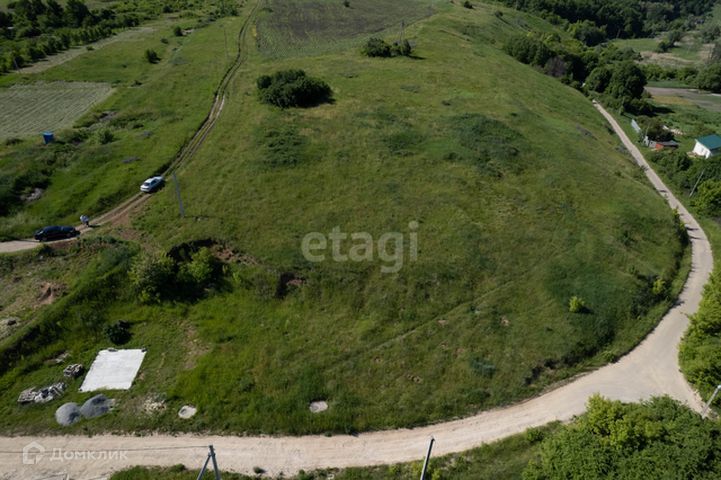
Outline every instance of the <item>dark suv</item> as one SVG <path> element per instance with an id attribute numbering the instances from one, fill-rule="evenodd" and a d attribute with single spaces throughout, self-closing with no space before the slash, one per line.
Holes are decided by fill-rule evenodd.
<path id="1" fill-rule="evenodd" d="M 77 236 L 81 233 L 73 227 L 69 226 L 47 226 L 35 232 L 34 238 L 39 241 L 48 241 L 72 238 Z"/>

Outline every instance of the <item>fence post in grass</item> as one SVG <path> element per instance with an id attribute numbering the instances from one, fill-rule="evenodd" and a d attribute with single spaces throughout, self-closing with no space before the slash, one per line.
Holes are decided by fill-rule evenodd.
<path id="1" fill-rule="evenodd" d="M 180 187 L 177 177 L 175 172 L 173 172 L 173 177 L 176 193 L 176 195 L 179 206 L 180 217 L 183 218 L 185 217 L 185 212 L 184 207 L 181 196 Z"/>
<path id="2" fill-rule="evenodd" d="M 215 480 L 221 480 L 220 472 L 218 468 L 214 447 L 213 445 L 209 445 L 209 451 L 203 466 L 196 480 L 201 480 L 205 474 L 209 463 L 212 461 L 215 476 Z"/>
<path id="3" fill-rule="evenodd" d="M 209 445 L 209 456 L 212 460 L 214 471 L 215 476 L 215 480 L 221 480 L 221 477 L 217 462 L 216 457 L 215 451 L 213 445 Z"/>
<path id="4" fill-rule="evenodd" d="M 690 191 L 689 197 L 692 197 L 696 190 L 705 172 L 705 168 L 704 168 L 698 178 L 693 187 L 691 193 Z"/>
<path id="5" fill-rule="evenodd" d="M 433 437 L 431 437 L 426 457 L 425 458 L 424 463 L 422 469 L 420 480 L 425 480 L 425 478 L 432 450 L 435 440 Z"/>

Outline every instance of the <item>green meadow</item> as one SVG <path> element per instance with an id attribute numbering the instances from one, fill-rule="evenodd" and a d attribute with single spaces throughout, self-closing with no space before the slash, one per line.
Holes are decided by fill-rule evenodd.
<path id="1" fill-rule="evenodd" d="M 160 430 L 272 433 L 348 432 L 426 424 L 525 399 L 579 372 L 613 361 L 640 341 L 652 329 L 680 289 L 689 265 L 673 216 L 587 99 L 576 91 L 511 58 L 501 51 L 506 37 L 532 28 L 552 32 L 553 27 L 534 17 L 491 5 L 439 5 L 429 17 L 426 3 L 403 2 L 418 21 L 406 23 L 404 34 L 415 47 L 411 58 L 370 59 L 360 54 L 357 37 L 370 34 L 365 20 L 352 28 L 324 29 L 318 34 L 338 41 L 324 52 L 301 48 L 281 57 L 263 50 L 256 28 L 243 47 L 247 58 L 230 83 L 225 108 L 202 148 L 177 170 L 186 217 L 179 217 L 174 188 L 161 189 L 122 229 L 100 228 L 99 235 L 122 234 L 130 243 L 102 240 L 62 299 L 39 312 L 0 347 L 6 365 L 0 378 L 0 428 L 7 432 L 53 431 L 76 432 Z M 3 220 L 6 232 L 27 230 L 31 222 L 71 220 L 78 211 L 106 208 L 134 191 L 141 179 L 166 164 L 206 114 L 223 65 L 224 35 L 216 23 L 179 40 L 169 37 L 171 23 L 161 25 L 140 49 L 120 42 L 42 73 L 43 80 L 77 80 L 112 83 L 120 91 L 88 118 L 88 128 L 102 121 L 102 111 L 117 112 L 107 127 L 126 149 L 83 143 L 78 149 L 87 161 L 54 169 L 48 191 L 38 202 Z M 99 348 L 111 347 L 103 329 L 119 320 L 130 322 L 132 337 L 125 346 L 149 349 L 139 377 L 128 392 L 111 392 L 119 406 L 108 416 L 60 429 L 53 420 L 54 405 L 20 407 L 14 402 L 21 390 L 58 379 L 58 367 L 45 362 L 63 352 L 88 365 Z M 192 297 L 173 296 L 154 304 L 141 304 L 126 275 L 139 249 L 138 238 L 149 251 L 164 252 L 191 241 L 212 244 L 224 264 L 215 283 Z M 331 85 L 334 100 L 312 108 L 282 110 L 259 102 L 256 86 L 258 76 L 297 67 Z M 335 228 L 347 233 L 364 232 L 376 241 L 371 262 L 333 261 L 311 262 L 301 252 L 302 239 L 311 232 L 327 234 Z M 389 232 L 402 233 L 404 254 L 389 262 L 377 255 L 378 241 Z M 275 12 L 258 10 L 256 20 L 273 26 L 275 38 L 297 39 L 285 8 L 277 22 L 267 18 Z M 157 45 L 162 64 L 147 65 L 138 51 Z M 307 15 L 329 15 L 316 3 L 294 2 Z M 175 413 L 186 403 L 200 410 L 191 420 L 180 420 Z M 331 408 L 319 415 L 309 412 L 309 402 L 325 399 Z M 145 401 L 162 398 L 167 409 L 146 414 Z M 84 401 L 76 382 L 72 383 L 63 401 Z M 582 298 L 586 308 L 571 314 L 568 301 L 574 296 Z M 390 41 L 397 35 L 382 21 L 376 27 Z M 417 233 L 417 259 L 410 258 L 412 232 Z M 382 271 L 401 258 L 402 266 L 395 274 Z M 228 18 L 228 37 L 242 19 Z M 121 160 L 133 154 L 142 159 L 126 164 Z"/>
<path id="2" fill-rule="evenodd" d="M 243 16 L 222 19 L 202 25 L 186 37 L 173 36 L 173 27 L 179 25 L 185 28 L 198 27 L 198 19 L 166 19 L 149 24 L 147 33 L 109 44 L 98 50 L 90 51 L 40 74 L 26 75 L 11 74 L 0 78 L 0 99 L 28 89 L 40 89 L 41 95 L 36 100 L 49 98 L 45 104 L 36 104 L 33 118 L 24 123 L 42 124 L 58 117 L 68 119 L 68 107 L 53 90 L 86 84 L 113 89 L 114 93 L 105 100 L 93 103 L 94 90 L 88 90 L 84 98 L 72 105 L 76 111 L 81 101 L 90 111 L 78 110 L 81 117 L 55 132 L 58 142 L 45 147 L 37 129 L 25 128 L 22 135 L 0 146 L 0 198 L 15 192 L 27 193 L 38 187 L 45 190 L 41 198 L 31 203 L 13 201 L 0 218 L 0 238 L 23 238 L 42 225 L 58 223 L 74 224 L 81 214 L 98 215 L 137 191 L 142 180 L 166 168 L 204 120 L 212 104 L 216 88 L 233 59 L 233 53 Z M 160 62 L 154 65 L 145 60 L 143 52 L 151 48 L 159 54 Z M 15 122 L 0 134 L 4 139 L 21 127 Z M 72 89 L 75 96 L 84 94 L 81 88 Z"/>

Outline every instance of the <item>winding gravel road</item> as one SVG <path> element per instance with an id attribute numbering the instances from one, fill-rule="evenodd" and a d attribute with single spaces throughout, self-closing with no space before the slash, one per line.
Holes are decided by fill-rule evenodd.
<path id="1" fill-rule="evenodd" d="M 249 473 L 257 465 L 271 474 L 295 474 L 301 469 L 310 470 L 327 467 L 365 466 L 419 460 L 424 454 L 431 435 L 436 439 L 435 455 L 464 451 L 555 420 L 567 421 L 584 412 L 587 399 L 595 393 L 623 401 L 636 401 L 666 394 L 698 410 L 703 404 L 678 370 L 678 345 L 688 325 L 688 315 L 696 312 L 713 264 L 712 253 L 706 235 L 697 222 L 668 190 L 618 124 L 600 105 L 595 105 L 615 130 L 637 163 L 644 169 L 649 180 L 671 207 L 678 210 L 690 233 L 692 245 L 692 270 L 677 305 L 667 313 L 658 326 L 637 348 L 614 364 L 608 365 L 538 397 L 516 405 L 481 413 L 471 417 L 420 428 L 365 433 L 357 436 L 234 437 L 188 435 L 158 435 L 142 437 L 107 435 L 96 436 L 0 437 L 0 478 L 37 480 L 47 478 L 97 479 L 113 471 L 136 465 L 167 466 L 181 463 L 194 469 L 201 466 L 207 451 L 203 446 L 214 444 L 221 469 Z M 47 451 L 35 465 L 24 465 L 21 449 L 33 440 L 37 442 Z M 53 449 L 60 449 L 66 457 L 81 456 L 71 461 L 57 461 L 52 458 Z M 83 458 L 92 455 L 95 459 Z"/>

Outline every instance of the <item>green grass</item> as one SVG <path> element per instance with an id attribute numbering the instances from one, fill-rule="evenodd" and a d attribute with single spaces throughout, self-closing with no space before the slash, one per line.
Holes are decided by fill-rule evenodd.
<path id="1" fill-rule="evenodd" d="M 17 88 L 31 88 L 39 82 L 100 82 L 113 85 L 115 92 L 110 98 L 97 105 L 77 123 L 78 128 L 56 132 L 60 144 L 45 148 L 39 136 L 30 137 L 18 145 L 0 146 L 0 174 L 16 178 L 24 175 L 29 178 L 27 190 L 34 182 L 49 186 L 41 199 L 18 210 L 16 214 L 0 218 L 0 238 L 24 237 L 43 224 L 76 222 L 80 214 L 96 215 L 110 208 L 137 190 L 144 179 L 161 170 L 173 160 L 183 144 L 193 135 L 208 113 L 218 84 L 232 59 L 234 45 L 243 17 L 222 19 L 181 38 L 173 37 L 172 28 L 178 21 L 166 20 L 151 24 L 155 30 L 140 36 L 110 44 L 99 50 L 90 52 L 40 74 L 23 76 L 11 75 L 1 78 L 0 83 L 16 85 L 4 91 L 11 93 Z M 162 58 L 159 64 L 151 65 L 142 56 L 146 48 L 154 48 Z M 105 145 L 99 141 L 100 134 L 107 130 L 113 134 L 114 141 Z M 224 56 L 227 33 L 229 56 Z M 48 114 L 55 110 L 50 104 Z M 104 117 L 101 112 L 112 112 Z M 167 37 L 168 43 L 160 42 Z"/>
<path id="2" fill-rule="evenodd" d="M 150 247 L 163 251 L 187 240 L 215 238 L 237 251 L 239 260 L 227 266 L 225 285 L 201 301 L 169 301 L 157 306 L 140 306 L 121 280 L 106 302 L 87 302 L 84 295 L 57 307 L 55 315 L 68 319 L 49 343 L 38 346 L 0 378 L 0 429 L 13 432 L 58 430 L 51 415 L 56 405 L 22 408 L 13 404 L 20 390 L 56 378 L 59 370 L 43 362 L 58 351 L 67 350 L 86 364 L 107 343 L 97 329 L 74 336 L 82 324 L 101 325 L 127 319 L 133 324 L 132 346 L 149 348 L 140 378 L 129 392 L 111 392 L 120 405 L 111 415 L 61 431 L 150 430 L 299 433 L 379 429 L 433 422 L 528 398 L 556 382 L 619 357 L 648 333 L 670 304 L 649 299 L 645 277 L 669 276 L 678 291 L 686 269 L 677 267 L 683 252 L 674 231 L 671 213 L 640 172 L 618 148 L 620 142 L 584 96 L 502 53 L 503 39 L 536 24 L 549 32 L 554 29 L 536 18 L 479 4 L 472 11 L 455 5 L 408 28 L 406 35 L 416 43 L 416 58 L 367 59 L 353 47 L 300 58 L 269 58 L 256 49 L 233 80 L 225 110 L 203 149 L 178 171 L 187 216 L 179 220 L 173 189 L 160 191 L 131 225 Z M 387 231 L 408 234 L 411 221 L 418 221 L 419 257 L 394 274 L 381 274 L 382 263 L 309 263 L 300 252 L 301 239 L 309 232 L 330 232 L 336 225 L 348 232 L 367 232 L 377 239 Z M 300 68 L 330 83 L 335 102 L 310 109 L 281 111 L 258 102 L 255 78 L 285 68 Z M 293 273 L 305 283 L 282 299 L 274 295 L 281 274 Z M 141 413 L 143 401 L 156 393 L 167 397 L 168 409 L 154 416 Z M 200 411 L 191 421 L 181 421 L 175 414 L 184 403 L 196 404 Z M 568 301 L 574 294 L 584 299 L 591 312 L 569 314 Z M 327 399 L 331 409 L 317 416 L 308 412 L 309 401 Z M 82 289 L 100 267 L 92 266 L 72 290 Z M 296 159 L 293 163 L 268 161 L 273 154 Z M 67 400 L 84 400 L 72 385 Z M 276 132 L 293 140 L 278 144 Z"/>

